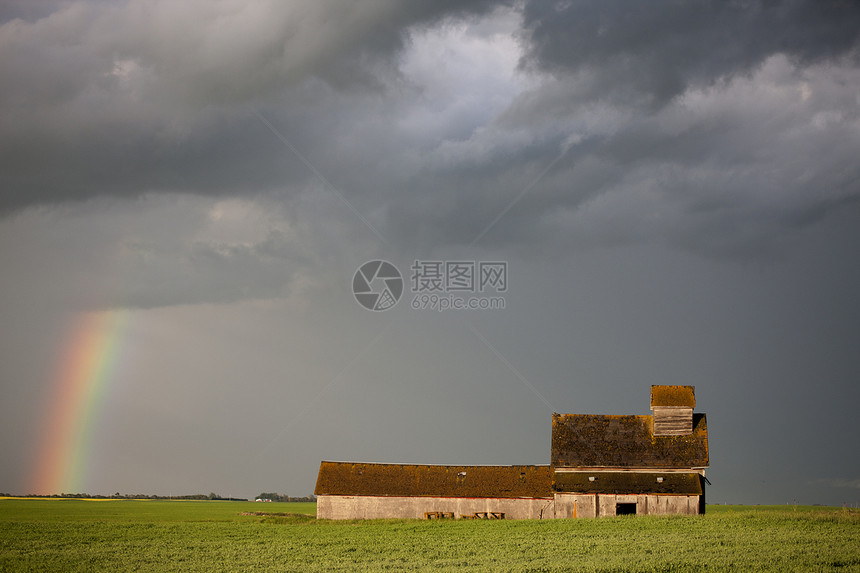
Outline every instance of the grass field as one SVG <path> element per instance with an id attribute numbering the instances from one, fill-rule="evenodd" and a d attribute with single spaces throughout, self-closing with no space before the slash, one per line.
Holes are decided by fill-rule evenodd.
<path id="1" fill-rule="evenodd" d="M 342 571 L 365 570 L 563 571 L 567 570 L 624 571 L 740 570 L 745 571 L 860 571 L 860 513 L 820 507 L 709 506 L 707 515 L 699 517 L 624 517 L 584 520 L 512 521 L 416 521 L 398 520 L 334 522 L 314 520 L 315 504 L 200 501 L 168 501 L 25 499 L 0 499 L 0 571 Z M 286 515 L 252 515 L 257 512 Z"/>

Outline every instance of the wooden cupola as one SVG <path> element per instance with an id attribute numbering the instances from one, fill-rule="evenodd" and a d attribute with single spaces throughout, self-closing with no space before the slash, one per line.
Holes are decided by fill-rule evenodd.
<path id="1" fill-rule="evenodd" d="M 651 408 L 653 416 L 653 436 L 671 436 L 690 435 L 693 431 L 693 410 L 695 406 L 695 386 L 661 385 L 651 385 Z"/>

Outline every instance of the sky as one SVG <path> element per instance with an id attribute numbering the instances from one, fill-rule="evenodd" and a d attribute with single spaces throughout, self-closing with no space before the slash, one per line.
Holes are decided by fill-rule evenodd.
<path id="1" fill-rule="evenodd" d="M 857 409 L 860 383 L 860 4 L 848 1 L 436 1 L 116 0 L 0 1 L 0 472 L 0 492 L 254 496 L 261 492 L 309 495 L 321 460 L 450 464 L 548 464 L 552 413 L 649 414 L 650 384 L 694 384 L 698 411 L 709 415 L 709 503 L 860 504 Z M 370 311 L 354 296 L 357 269 L 375 260 L 389 261 L 402 276 L 397 304 Z M 372 275 L 364 286 L 378 295 L 397 281 Z M 481 282 L 481 263 L 505 273 Z M 489 308 L 439 308 L 460 302 Z"/>

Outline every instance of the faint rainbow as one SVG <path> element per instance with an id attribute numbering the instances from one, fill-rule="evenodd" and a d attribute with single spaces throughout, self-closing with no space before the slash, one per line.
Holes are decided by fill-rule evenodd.
<path id="1" fill-rule="evenodd" d="M 127 310 L 83 314 L 75 321 L 64 344 L 45 413 L 46 419 L 43 424 L 43 434 L 37 452 L 37 460 L 32 481 L 32 493 L 42 494 L 81 493 L 86 467 L 90 458 L 97 416 L 118 362 L 122 332 L 126 324 Z"/>

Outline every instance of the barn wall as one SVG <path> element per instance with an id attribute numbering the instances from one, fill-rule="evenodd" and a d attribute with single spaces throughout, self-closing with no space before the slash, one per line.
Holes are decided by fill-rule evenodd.
<path id="1" fill-rule="evenodd" d="M 699 496 L 650 496 L 654 499 L 650 502 L 652 507 L 651 513 L 661 515 L 697 515 L 699 512 Z"/>
<path id="2" fill-rule="evenodd" d="M 579 518 L 616 516 L 616 503 L 637 503 L 637 515 L 697 515 L 700 511 L 699 495 L 623 495 L 601 494 L 561 494 L 556 494 L 554 517 L 559 518 Z"/>
<path id="3" fill-rule="evenodd" d="M 555 508 L 554 517 L 562 519 L 567 518 L 592 518 L 597 516 L 597 495 L 593 494 L 566 494 L 558 493 L 555 498 Z"/>
<path id="4" fill-rule="evenodd" d="M 413 519 L 424 519 L 425 512 L 453 512 L 458 519 L 463 515 L 472 515 L 477 512 L 504 512 L 506 519 L 536 519 L 553 517 L 552 499 L 467 498 L 416 497 L 356 496 L 319 495 L 317 499 L 317 519 L 381 519 L 390 518 Z"/>
<path id="5" fill-rule="evenodd" d="M 317 501 L 317 517 L 321 519 L 382 519 L 387 518 L 424 519 L 425 512 L 437 511 L 454 513 L 457 518 L 477 512 L 504 512 L 506 519 L 582 518 L 616 516 L 616 503 L 637 503 L 637 515 L 697 515 L 700 510 L 699 495 L 643 495 L 559 494 L 553 499 L 463 498 L 420 497 L 346 496 L 319 495 Z"/>
<path id="6" fill-rule="evenodd" d="M 598 495 L 598 517 L 616 516 L 616 510 L 615 505 L 617 496 L 613 495 Z"/>

